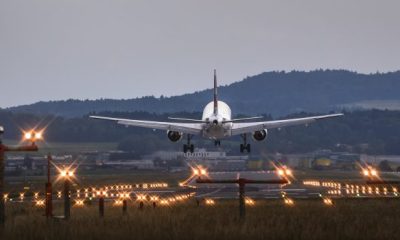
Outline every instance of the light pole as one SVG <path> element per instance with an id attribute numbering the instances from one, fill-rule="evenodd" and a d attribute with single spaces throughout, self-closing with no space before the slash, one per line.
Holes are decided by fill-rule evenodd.
<path id="1" fill-rule="evenodd" d="M 5 208 L 4 189 L 5 183 L 4 179 L 5 159 L 5 152 L 21 152 L 34 151 L 38 151 L 38 147 L 36 146 L 35 141 L 38 140 L 42 139 L 42 132 L 37 132 L 33 131 L 27 132 L 24 135 L 24 140 L 28 140 L 32 143 L 30 145 L 16 146 L 8 146 L 3 144 L 2 141 L 2 136 L 4 133 L 4 127 L 0 126 L 0 199 L 0 227 L 4 227 L 5 219 Z"/>
<path id="2" fill-rule="evenodd" d="M 104 216 L 104 212 L 105 208 L 104 210 L 105 206 L 104 208 L 105 201 L 104 197 L 105 193 L 104 195 L 105 192 L 102 190 L 100 190 L 99 197 L 99 215 L 102 219 Z"/>
<path id="3" fill-rule="evenodd" d="M 45 214 L 47 218 L 49 218 L 53 216 L 52 209 L 52 190 L 51 175 L 50 177 L 51 171 L 51 164 L 52 158 L 50 154 L 50 152 L 47 157 L 47 182 L 45 185 L 45 191 L 46 195 L 45 204 Z"/>
<path id="4" fill-rule="evenodd" d="M 60 174 L 63 179 L 64 177 L 64 218 L 65 220 L 69 220 L 70 218 L 71 200 L 70 202 L 70 188 L 71 180 L 74 176 L 74 171 L 68 168 L 65 169 L 60 171 Z"/>

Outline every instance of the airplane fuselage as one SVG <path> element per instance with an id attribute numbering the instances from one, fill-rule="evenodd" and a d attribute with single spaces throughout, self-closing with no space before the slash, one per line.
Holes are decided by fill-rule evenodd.
<path id="1" fill-rule="evenodd" d="M 202 120 L 206 122 L 203 126 L 203 136 L 207 138 L 216 140 L 231 136 L 232 122 L 228 122 L 231 120 L 231 109 L 226 103 L 222 101 L 218 101 L 218 112 L 214 113 L 214 102 L 210 102 L 210 103 L 206 105 L 203 111 Z"/>

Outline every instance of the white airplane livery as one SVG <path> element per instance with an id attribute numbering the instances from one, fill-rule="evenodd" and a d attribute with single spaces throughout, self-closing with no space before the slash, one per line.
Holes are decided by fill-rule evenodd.
<path id="1" fill-rule="evenodd" d="M 216 71 L 214 69 L 214 96 L 213 101 L 209 103 L 205 106 L 201 120 L 196 119 L 178 118 L 169 118 L 172 120 L 181 122 L 163 122 L 139 120 L 116 118 L 100 116 L 90 116 L 90 118 L 114 121 L 119 124 L 127 126 L 143 127 L 153 129 L 166 130 L 169 140 L 173 142 L 177 142 L 182 139 L 185 135 L 187 139 L 187 143 L 183 145 L 183 152 L 194 152 L 194 146 L 191 142 L 192 137 L 196 135 L 201 135 L 202 137 L 214 140 L 216 147 L 221 144 L 220 140 L 231 136 L 238 135 L 242 136 L 243 142 L 240 146 L 240 151 L 243 152 L 245 151 L 250 152 L 250 145 L 247 141 L 247 135 L 250 134 L 255 141 L 260 141 L 265 140 L 269 129 L 279 128 L 296 125 L 306 125 L 314 122 L 318 120 L 341 116 L 344 114 L 333 114 L 291 119 L 268 121 L 247 121 L 261 118 L 263 117 L 256 117 L 233 119 L 230 107 L 224 102 L 218 100 Z"/>

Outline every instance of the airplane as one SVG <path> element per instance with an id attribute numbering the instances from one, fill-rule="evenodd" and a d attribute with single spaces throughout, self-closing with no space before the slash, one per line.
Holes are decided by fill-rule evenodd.
<path id="1" fill-rule="evenodd" d="M 115 121 L 117 124 L 161 130 L 166 130 L 168 139 L 173 142 L 179 142 L 186 134 L 187 143 L 183 145 L 183 153 L 194 152 L 194 146 L 191 142 L 192 137 L 196 135 L 201 135 L 202 137 L 214 140 L 215 146 L 221 146 L 221 139 L 237 135 L 242 137 L 243 142 L 240 146 L 240 153 L 246 151 L 250 153 L 251 149 L 250 145 L 247 141 L 247 135 L 250 133 L 254 141 L 262 141 L 266 139 L 269 129 L 279 128 L 296 125 L 307 125 L 316 121 L 329 118 L 342 116 L 342 113 L 291 119 L 267 121 L 251 121 L 245 122 L 243 121 L 258 119 L 263 117 L 253 117 L 232 119 L 231 109 L 225 102 L 218 100 L 217 87 L 217 79 L 216 70 L 214 70 L 214 78 L 213 101 L 207 104 L 203 110 L 202 119 L 174 118 L 170 117 L 169 119 L 182 122 L 164 122 L 116 118 L 101 116 L 90 116 L 90 118 L 97 119 Z"/>

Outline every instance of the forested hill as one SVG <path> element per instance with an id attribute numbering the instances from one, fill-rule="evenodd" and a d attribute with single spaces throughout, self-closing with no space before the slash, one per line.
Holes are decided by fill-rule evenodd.
<path id="1" fill-rule="evenodd" d="M 400 71 L 387 73 L 363 74 L 342 70 L 319 70 L 308 72 L 293 71 L 289 72 L 266 72 L 256 76 L 248 77 L 241 81 L 225 86 L 221 86 L 219 90 L 219 98 L 230 105 L 234 113 L 251 115 L 268 113 L 274 116 L 280 116 L 301 111 L 312 112 L 325 112 L 337 110 L 344 108 L 361 108 L 400 109 Z M 212 99 L 212 90 L 208 89 L 194 93 L 171 97 L 163 97 L 159 98 L 151 97 L 134 98 L 125 100 L 113 100 L 109 99 L 93 100 L 73 100 L 42 102 L 7 109 L 14 112 L 25 112 L 37 114 L 52 114 L 67 117 L 81 116 L 90 112 L 113 111 L 145 111 L 157 113 L 170 113 L 186 111 L 190 112 L 199 111 Z"/>

